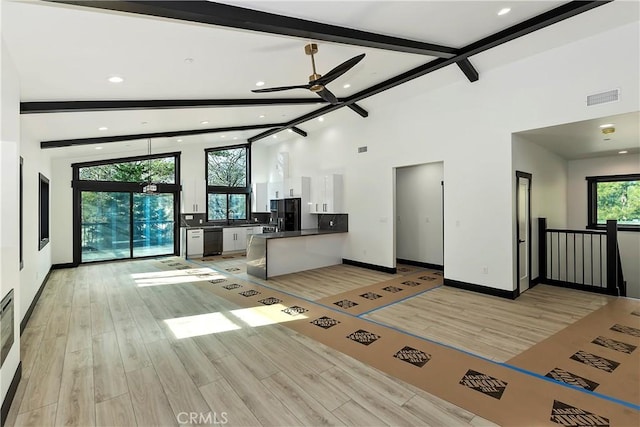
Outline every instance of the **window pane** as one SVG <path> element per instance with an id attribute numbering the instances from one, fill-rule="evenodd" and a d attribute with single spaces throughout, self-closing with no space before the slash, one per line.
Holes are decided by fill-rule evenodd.
<path id="1" fill-rule="evenodd" d="M 208 196 L 208 221 L 227 220 L 226 212 L 227 214 L 227 195 L 225 194 L 210 193 Z"/>
<path id="2" fill-rule="evenodd" d="M 154 195 L 133 193 L 133 257 L 173 254 L 174 250 L 174 194 L 155 194 Z"/>
<path id="3" fill-rule="evenodd" d="M 617 220 L 620 225 L 640 225 L 640 181 L 634 181 L 597 182 L 597 224 L 605 224 L 607 220 Z"/>
<path id="4" fill-rule="evenodd" d="M 79 176 L 80 180 L 97 181 L 126 182 L 135 182 L 133 183 L 146 182 L 149 180 L 149 169 L 151 172 L 151 181 L 155 183 L 162 183 L 173 184 L 176 182 L 175 177 L 175 157 L 166 157 L 147 160 L 139 160 L 127 162 L 108 164 L 79 168 Z"/>
<path id="5" fill-rule="evenodd" d="M 212 186 L 233 187 L 247 187 L 247 165 L 246 161 L 247 155 L 247 149 L 243 147 L 239 148 L 211 151 L 207 153 L 208 168 L 207 173 L 208 181 L 208 185 Z"/>
<path id="6" fill-rule="evenodd" d="M 247 196 L 244 194 L 229 194 L 229 219 L 242 220 L 248 218 L 246 217 L 247 205 L 246 207 Z"/>
<path id="7" fill-rule="evenodd" d="M 130 194 L 126 192 L 83 192 L 81 194 L 81 252 L 82 262 L 126 258 L 130 258 Z"/>

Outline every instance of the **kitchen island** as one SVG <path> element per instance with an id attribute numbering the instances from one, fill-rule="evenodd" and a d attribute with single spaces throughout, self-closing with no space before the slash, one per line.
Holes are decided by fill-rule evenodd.
<path id="1" fill-rule="evenodd" d="M 247 244 L 247 274 L 266 280 L 271 277 L 333 265 L 342 263 L 343 242 L 346 236 L 346 231 L 319 229 L 309 229 L 305 230 L 257 234 L 250 237 Z"/>

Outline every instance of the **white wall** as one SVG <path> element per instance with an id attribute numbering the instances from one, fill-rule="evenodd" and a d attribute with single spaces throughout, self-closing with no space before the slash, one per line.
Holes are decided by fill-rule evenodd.
<path id="1" fill-rule="evenodd" d="M 444 177 L 444 166 L 442 162 L 400 168 L 396 169 L 396 258 L 439 265 L 443 265 L 443 240 L 442 187 L 441 183 Z"/>
<path id="2" fill-rule="evenodd" d="M 324 130 L 311 132 L 308 137 L 268 146 L 267 154 L 272 160 L 279 151 L 289 152 L 290 174 L 312 176 L 324 169 L 336 169 L 345 174 L 345 197 L 350 226 L 345 248 L 345 258 L 388 267 L 394 266 L 394 168 L 443 160 L 447 166 L 443 177 L 446 184 L 444 261 L 447 278 L 507 290 L 516 289 L 513 261 L 513 176 L 511 138 L 513 132 L 639 110 L 638 53 L 639 26 L 636 22 L 490 70 L 480 69 L 480 80 L 471 84 L 460 75 L 457 83 L 437 90 L 426 90 L 430 76 L 415 80 L 361 102 L 371 115 L 366 119 L 360 118 L 346 108 L 327 116 Z M 585 96 L 609 88 L 620 88 L 624 95 L 619 102 L 586 108 Z M 477 56 L 479 64 L 486 55 L 501 55 L 505 45 Z M 593 52 L 607 51 L 607 61 L 594 61 Z M 551 31 L 558 31 L 583 19 L 577 16 L 574 23 L 558 23 Z M 434 79 L 443 73 L 460 73 L 454 66 L 435 72 Z M 357 154 L 357 146 L 368 145 L 368 153 Z M 274 173 L 271 169 L 259 173 L 264 176 Z M 547 36 L 546 29 L 541 31 L 540 37 Z M 519 42 L 524 46 L 529 35 Z M 334 117 L 339 125 L 331 126 Z"/>
<path id="3" fill-rule="evenodd" d="M 585 179 L 588 176 L 597 176 L 640 173 L 640 154 L 630 154 L 610 157 L 568 161 L 568 178 L 567 197 L 569 209 L 568 214 L 568 226 L 571 228 L 584 229 L 587 224 L 587 183 Z M 627 295 L 636 298 L 640 298 L 640 246 L 640 232 L 619 231 L 618 238 L 624 277 L 627 282 Z"/>
<path id="4" fill-rule="evenodd" d="M 532 251 L 531 262 L 531 278 L 535 279 L 538 275 L 538 218 L 543 217 L 547 219 L 547 228 L 567 228 L 567 161 L 561 157 L 536 144 L 527 141 L 520 136 L 514 134 L 512 145 L 513 169 L 513 199 L 515 200 L 516 185 L 515 172 L 519 171 L 532 174 L 531 189 L 531 218 L 532 224 L 531 247 Z M 516 262 L 516 242 L 514 238 L 514 274 Z M 515 219 L 515 203 L 514 203 L 513 214 Z M 515 221 L 514 221 L 513 232 L 515 237 Z"/>
<path id="5" fill-rule="evenodd" d="M 20 320 L 21 294 L 19 264 L 19 164 L 20 138 L 19 107 L 20 98 L 18 73 L 8 52 L 3 38 L 1 44 L 0 71 L 0 117 L 2 125 L 0 131 L 0 282 L 0 300 L 13 288 L 14 290 L 14 343 L 0 370 L 0 401 L 3 402 L 20 361 L 20 333 L 19 324 Z"/>
<path id="6" fill-rule="evenodd" d="M 39 172 L 50 180 L 50 196 L 52 186 L 54 182 L 51 173 L 50 161 L 46 152 L 40 149 L 38 140 L 30 136 L 27 130 L 22 126 L 21 133 L 20 154 L 23 158 L 23 186 L 23 219 L 24 223 L 23 234 L 23 253 L 24 265 L 20 273 L 21 300 L 20 309 L 20 319 L 22 320 L 51 267 L 52 230 L 55 229 L 55 223 L 51 221 L 51 208 L 50 211 L 50 243 L 40 250 L 39 245 L 38 225 L 39 217 Z M 56 199 L 51 197 L 50 201 L 53 206 L 57 203 Z"/>

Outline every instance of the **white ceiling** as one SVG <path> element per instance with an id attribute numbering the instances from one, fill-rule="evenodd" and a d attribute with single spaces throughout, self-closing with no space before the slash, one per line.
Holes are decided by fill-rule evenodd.
<path id="1" fill-rule="evenodd" d="M 620 151 L 628 151 L 622 155 L 632 155 L 640 153 L 640 112 L 629 113 L 611 116 L 526 131 L 517 133 L 521 137 L 530 142 L 538 144 L 568 160 L 580 159 L 592 157 L 613 156 L 618 155 Z M 614 133 L 604 134 L 601 125 L 613 125 Z"/>
<path id="2" fill-rule="evenodd" d="M 267 87 L 307 83 L 311 70 L 310 62 L 303 49 L 308 40 L 152 17 L 34 1 L 2 1 L 2 35 L 20 75 L 22 101 L 126 100 L 274 98 L 314 97 L 309 91 L 299 90 L 262 94 L 252 94 L 256 81 L 264 81 Z M 564 3 L 559 1 L 234 1 L 226 3 L 305 19 L 458 48 Z M 23 124 L 33 138 L 43 141 L 198 129 L 288 121 L 318 108 L 320 104 L 252 107 L 174 109 L 31 114 L 22 116 Z M 427 56 L 318 41 L 317 67 L 321 74 L 355 55 L 366 53 L 364 60 L 328 86 L 340 99 L 434 59 Z M 537 38 L 530 35 L 524 51 L 520 42 L 508 56 L 502 48 L 502 57 L 469 59 L 481 71 L 499 65 L 500 61 L 512 60 L 637 19 L 638 2 L 615 2 L 589 12 L 593 25 L 579 29 L 570 34 L 550 31 Z M 262 131 L 257 130 L 186 137 L 184 141 L 207 141 L 219 145 L 234 141 L 241 142 Z M 84 155 L 94 148 L 89 146 L 51 149 L 53 156 Z M 299 126 L 309 132 L 324 126 L 334 126 L 336 120 L 314 121 Z M 366 109 L 373 109 L 386 95 L 382 93 L 358 103 Z M 346 116 L 366 120 L 345 109 L 330 114 L 338 119 Z M 108 83 L 107 78 L 113 75 L 121 76 L 126 80 L 120 84 Z M 611 14 L 616 19 L 597 19 L 615 9 L 627 12 Z M 513 12 L 497 17 L 497 10 L 509 6 Z M 459 80 L 467 79 L 456 67 L 454 77 Z M 133 143 L 112 143 L 122 148 Z M 175 139 L 166 138 L 165 143 L 175 143 Z"/>

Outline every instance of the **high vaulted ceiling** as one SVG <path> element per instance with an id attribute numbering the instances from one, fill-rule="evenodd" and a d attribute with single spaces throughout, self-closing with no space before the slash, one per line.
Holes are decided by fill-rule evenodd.
<path id="1" fill-rule="evenodd" d="M 234 1 L 227 4 L 376 34 L 408 40 L 422 48 L 427 43 L 445 47 L 440 59 L 432 54 L 401 52 L 372 46 L 373 36 L 367 43 L 347 37 L 349 45 L 314 32 L 314 38 L 298 37 L 183 20 L 203 18 L 215 4 L 204 2 L 146 2 L 142 1 L 80 2 L 2 1 L 2 35 L 20 75 L 23 125 L 34 139 L 60 145 L 73 144 L 82 138 L 87 145 L 51 149 L 53 156 L 83 156 L 99 144 L 107 151 L 126 151 L 134 145 L 145 146 L 147 136 L 154 135 L 154 144 L 177 146 L 194 141 L 205 141 L 212 146 L 252 140 L 263 131 L 285 129 L 305 114 L 312 120 L 299 120 L 295 128 L 311 133 L 324 126 L 333 126 L 337 120 L 372 120 L 339 105 L 334 113 L 327 103 L 309 91 L 301 89 L 263 94 L 251 93 L 259 80 L 265 82 L 265 87 L 307 84 L 311 70 L 310 58 L 304 54 L 304 45 L 313 41 L 320 47 L 315 61 L 320 75 L 361 52 L 367 54 L 359 64 L 327 86 L 342 101 L 351 102 L 359 93 L 356 106 L 373 113 L 393 89 L 378 93 L 370 89 L 419 67 L 428 68 L 461 53 L 471 53 L 460 57 L 460 66 L 454 62 L 436 73 L 416 77 L 433 80 L 436 86 L 464 80 L 471 86 L 475 70 L 481 79 L 484 70 L 638 19 L 638 2 L 602 2 L 585 7 L 577 17 L 567 12 L 567 20 L 584 19 L 588 24 L 557 31 L 551 26 L 544 31 L 523 36 L 528 43 L 506 41 L 494 35 L 505 30 L 514 36 L 513 26 L 539 16 L 556 16 L 559 7 L 569 10 L 578 4 L 559 1 L 283 1 Z M 514 46 L 495 55 L 482 55 L 483 49 L 503 41 Z M 116 103 L 85 104 L 80 110 L 65 110 L 71 101 L 132 101 Z M 281 22 L 269 16 L 262 29 L 281 31 Z M 106 81 L 110 76 L 121 76 L 125 82 L 116 84 Z M 165 16 L 155 16 L 120 11 L 127 9 Z M 508 6 L 512 12 L 500 16 L 497 11 Z M 203 104 L 184 108 L 185 100 Z M 325 109 L 325 122 L 314 120 Z M 210 106 L 212 99 L 224 106 Z M 177 16 L 176 7 L 183 19 L 165 17 Z M 103 138 L 122 140 L 108 143 Z M 536 28 L 524 29 L 523 35 Z M 286 131 L 278 134 L 286 139 Z"/>

